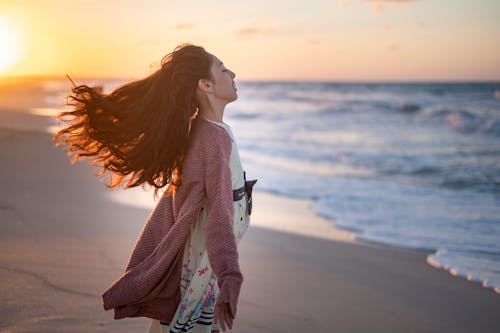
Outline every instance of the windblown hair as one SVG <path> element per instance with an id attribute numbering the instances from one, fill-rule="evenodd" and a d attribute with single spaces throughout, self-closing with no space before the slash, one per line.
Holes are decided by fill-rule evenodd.
<path id="1" fill-rule="evenodd" d="M 77 86 L 73 83 L 72 95 L 68 96 L 67 105 L 73 106 L 72 111 L 60 113 L 57 118 L 69 124 L 54 135 L 55 145 L 65 144 L 73 164 L 81 158 L 88 158 L 91 164 L 99 166 L 97 176 L 110 175 L 107 186 L 113 188 L 122 186 L 126 188 L 148 184 L 155 187 L 155 193 L 167 185 L 174 189 L 181 183 L 182 163 L 187 147 L 191 122 L 199 107 L 196 92 L 198 79 L 211 78 L 210 67 L 212 62 L 210 54 L 201 47 L 188 44 L 181 44 L 163 58 L 160 69 L 143 79 L 127 83 L 108 94 L 103 94 L 101 87 Z"/>

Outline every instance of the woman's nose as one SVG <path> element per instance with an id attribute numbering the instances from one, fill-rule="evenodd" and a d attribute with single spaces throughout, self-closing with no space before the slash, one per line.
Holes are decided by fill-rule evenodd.
<path id="1" fill-rule="evenodd" d="M 231 73 L 231 75 L 233 79 L 234 79 L 236 75 L 235 74 L 232 70 Z"/>

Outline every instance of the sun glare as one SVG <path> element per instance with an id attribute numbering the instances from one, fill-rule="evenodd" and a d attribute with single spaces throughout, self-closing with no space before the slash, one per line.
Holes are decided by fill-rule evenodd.
<path id="1" fill-rule="evenodd" d="M 22 37 L 18 30 L 14 26 L 13 24 L 6 19 L 0 16 L 0 72 L 6 71 L 20 60 L 23 54 L 23 44 Z"/>

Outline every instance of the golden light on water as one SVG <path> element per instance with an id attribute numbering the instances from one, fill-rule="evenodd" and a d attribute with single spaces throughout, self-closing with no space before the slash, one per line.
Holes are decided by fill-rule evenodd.
<path id="1" fill-rule="evenodd" d="M 24 47 L 23 36 L 13 23 L 5 18 L 0 16 L 0 73 L 7 70 L 21 60 L 24 52 Z"/>

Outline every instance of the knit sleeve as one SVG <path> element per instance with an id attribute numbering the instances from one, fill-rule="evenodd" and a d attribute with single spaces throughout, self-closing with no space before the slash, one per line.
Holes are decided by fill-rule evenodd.
<path id="1" fill-rule="evenodd" d="M 220 291 L 217 304 L 225 302 L 229 303 L 233 318 L 235 318 L 238 299 L 243 278 L 239 268 L 237 247 L 234 233 L 232 188 L 230 164 L 230 156 L 232 145 L 229 135 L 225 131 L 214 137 L 207 145 L 207 160 L 205 176 L 206 190 L 209 208 L 208 218 L 205 229 L 207 250 L 210 264 L 217 278 Z"/>

